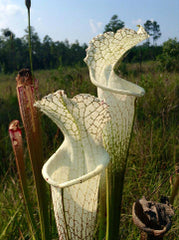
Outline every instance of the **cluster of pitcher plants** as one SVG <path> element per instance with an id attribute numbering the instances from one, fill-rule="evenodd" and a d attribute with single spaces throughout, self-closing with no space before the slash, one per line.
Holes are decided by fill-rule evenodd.
<path id="1" fill-rule="evenodd" d="M 33 212 L 30 194 L 28 188 L 24 157 L 22 135 L 18 120 L 12 121 L 9 126 L 9 131 L 15 156 L 23 198 L 27 214 L 27 219 L 31 236 L 34 240 L 39 239 L 46 240 L 51 239 L 50 227 L 50 196 L 47 182 L 50 186 L 53 205 L 59 239 L 63 240 L 94 239 L 94 233 L 97 232 L 97 239 L 115 240 L 120 239 L 119 231 L 123 185 L 129 147 L 135 112 L 136 98 L 144 95 L 144 89 L 119 77 L 116 71 L 124 54 L 131 48 L 149 36 L 140 25 L 138 31 L 123 28 L 115 33 L 109 32 L 98 36 L 91 41 L 87 50 L 85 61 L 88 66 L 91 81 L 97 88 L 98 98 L 86 93 L 77 95 L 70 99 L 63 90 L 59 90 L 46 96 L 39 101 L 38 96 L 38 84 L 31 70 L 23 69 L 17 74 L 17 94 L 20 112 L 24 128 L 33 174 L 37 202 L 39 227 Z M 58 127 L 64 135 L 64 140 L 55 153 L 44 164 L 42 140 L 40 121 L 40 111 L 47 115 Z M 160 225 L 163 234 L 170 229 L 170 218 L 173 214 L 171 206 L 165 202 L 160 208 L 169 210 L 165 215 L 166 219 L 165 232 Z M 135 205 L 134 216 L 136 221 L 143 219 L 137 217 L 137 205 L 143 207 L 143 214 L 147 201 L 142 200 Z M 26 1 L 28 12 L 30 27 L 30 1 Z M 159 233 L 155 236 L 154 232 L 150 229 L 149 234 L 153 237 L 158 237 Z M 172 202 L 177 192 L 176 189 L 172 196 Z M 142 225 L 142 229 L 149 227 Z M 136 225 L 140 226 L 137 221 Z"/>

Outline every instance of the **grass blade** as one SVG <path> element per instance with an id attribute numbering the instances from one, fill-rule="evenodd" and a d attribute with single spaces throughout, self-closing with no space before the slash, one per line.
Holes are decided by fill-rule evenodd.
<path id="1" fill-rule="evenodd" d="M 10 225 L 14 220 L 21 207 L 21 205 L 20 205 L 13 215 L 13 217 L 12 215 L 9 221 L 3 231 L 0 236 L 0 240 L 1 238 L 3 240 L 3 239 L 5 236 L 7 230 Z"/>

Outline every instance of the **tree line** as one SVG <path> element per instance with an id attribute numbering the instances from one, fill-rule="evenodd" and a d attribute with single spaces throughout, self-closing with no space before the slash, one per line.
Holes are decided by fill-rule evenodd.
<path id="1" fill-rule="evenodd" d="M 61 66 L 71 66 L 78 65 L 82 66 L 85 65 L 83 59 L 85 58 L 87 45 L 86 43 L 81 45 L 77 40 L 75 43 L 70 44 L 68 40 L 62 41 L 53 41 L 51 37 L 47 35 L 41 41 L 37 33 L 33 27 L 31 27 L 31 41 L 32 49 L 33 67 L 35 70 L 40 69 L 55 69 Z M 0 72 L 6 73 L 10 73 L 14 71 L 18 70 L 24 67 L 29 67 L 29 57 L 28 34 L 28 29 L 26 29 L 23 37 L 21 38 L 16 37 L 14 33 L 9 29 L 1 29 L 0 42 Z M 125 59 L 126 62 L 138 62 L 150 60 L 154 60 L 161 55 L 163 50 L 163 46 L 157 46 L 156 41 L 161 37 L 160 27 L 158 23 L 154 21 L 147 20 L 144 25 L 146 30 L 153 39 L 151 44 L 149 39 L 141 45 L 135 47 L 131 49 L 129 53 Z M 104 32 L 111 31 L 115 32 L 119 29 L 124 27 L 125 23 L 119 19 L 117 15 L 113 15 L 108 24 L 105 25 Z"/>
<path id="2" fill-rule="evenodd" d="M 82 59 L 86 56 L 85 50 L 88 46 L 86 44 L 80 45 L 78 41 L 72 44 L 69 44 L 68 40 L 62 41 L 53 41 L 50 36 L 46 35 L 43 39 L 43 41 L 41 41 L 37 33 L 33 27 L 31 27 L 31 41 L 32 49 L 33 65 L 34 69 L 46 69 L 57 68 L 61 65 L 66 66 L 71 66 L 76 64 L 80 64 L 80 65 L 84 64 Z M 21 38 L 16 37 L 12 31 L 8 29 L 3 29 L 0 38 L 0 72 L 8 73 L 13 71 L 18 70 L 24 67 L 29 67 L 29 54 L 28 37 L 27 28 L 25 31 L 25 35 Z"/>

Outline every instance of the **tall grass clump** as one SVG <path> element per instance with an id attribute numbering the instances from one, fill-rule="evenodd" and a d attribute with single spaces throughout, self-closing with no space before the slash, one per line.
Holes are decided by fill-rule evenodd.
<path id="1" fill-rule="evenodd" d="M 139 235 L 135 226 L 130 225 L 131 221 L 131 212 L 128 208 L 128 204 L 143 196 L 151 200 L 160 201 L 161 197 L 164 196 L 170 197 L 172 193 L 174 184 L 177 179 L 177 174 L 176 167 L 178 164 L 177 160 L 178 156 L 178 135 L 179 131 L 177 121 L 178 117 L 178 93 L 179 73 L 161 73 L 154 67 L 152 72 L 145 71 L 137 75 L 137 77 L 130 74 L 131 81 L 137 82 L 146 89 L 145 99 L 139 99 L 136 111 L 136 117 L 134 125 L 134 130 L 132 138 L 126 174 L 123 201 L 123 211 L 121 231 L 123 233 L 120 239 L 138 239 Z M 173 220 L 172 228 L 166 235 L 166 239 L 178 239 L 178 207 L 177 207 L 179 199 L 176 197 L 173 203 L 176 211 Z M 129 231 L 125 228 L 128 224 L 132 227 Z M 146 65 L 143 67 L 151 67 Z M 127 234 L 128 238 L 124 238 Z"/>

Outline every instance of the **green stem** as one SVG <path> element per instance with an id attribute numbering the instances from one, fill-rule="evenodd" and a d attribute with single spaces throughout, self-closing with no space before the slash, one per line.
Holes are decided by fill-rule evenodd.
<path id="1" fill-rule="evenodd" d="M 117 174 L 112 173 L 111 168 L 109 168 L 108 167 L 106 176 L 107 178 L 106 182 L 107 200 L 107 221 L 106 236 L 106 240 L 118 240 L 119 238 L 119 228 L 120 224 L 121 206 L 122 200 L 123 184 L 124 180 L 125 166 L 124 168 L 120 170 Z"/>
<path id="2" fill-rule="evenodd" d="M 109 216 L 110 218 L 109 210 L 110 202 L 109 187 L 110 189 L 109 184 L 108 178 L 109 179 L 108 169 L 106 169 L 106 198 L 107 212 L 107 221 L 106 225 L 107 223 L 106 234 L 106 239 L 108 240 L 109 238 L 110 221 Z"/>
<path id="3" fill-rule="evenodd" d="M 30 63 L 31 73 L 33 77 L 33 70 L 32 57 L 32 53 L 31 38 L 31 33 L 30 18 L 30 8 L 28 8 L 28 36 L 29 50 L 29 55 Z"/>
<path id="4" fill-rule="evenodd" d="M 99 228 L 97 229 L 99 229 L 98 240 L 103 240 L 105 238 L 106 226 L 106 172 L 105 170 L 102 174 L 100 183 L 99 194 L 99 207 L 98 220 L 98 224 Z"/>

